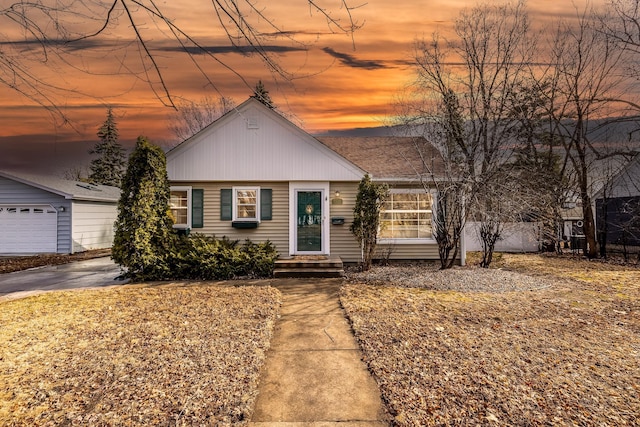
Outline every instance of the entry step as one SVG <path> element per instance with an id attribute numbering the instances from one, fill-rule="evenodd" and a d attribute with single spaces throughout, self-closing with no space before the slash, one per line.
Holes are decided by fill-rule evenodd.
<path id="1" fill-rule="evenodd" d="M 293 277 L 315 277 L 319 278 L 324 277 L 330 278 L 343 277 L 344 275 L 343 263 L 340 257 L 336 256 L 293 256 L 276 260 L 274 272 L 274 277 L 278 278 Z"/>

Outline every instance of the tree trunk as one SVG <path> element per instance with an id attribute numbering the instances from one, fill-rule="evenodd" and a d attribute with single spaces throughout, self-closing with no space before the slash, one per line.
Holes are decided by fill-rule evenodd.
<path id="1" fill-rule="evenodd" d="M 595 223 L 593 210 L 590 196 L 585 188 L 582 192 L 581 197 L 583 205 L 582 207 L 583 215 L 583 229 L 587 245 L 586 254 L 589 259 L 593 259 L 598 257 Z"/>

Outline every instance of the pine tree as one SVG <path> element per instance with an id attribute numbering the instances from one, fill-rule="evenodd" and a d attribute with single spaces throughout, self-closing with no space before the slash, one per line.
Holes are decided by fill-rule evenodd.
<path id="1" fill-rule="evenodd" d="M 126 161 L 124 148 L 118 142 L 119 135 L 114 117 L 112 108 L 108 107 L 107 118 L 102 126 L 98 129 L 97 136 L 101 139 L 89 153 L 99 156 L 91 161 L 89 180 L 95 183 L 120 187 Z"/>
<path id="2" fill-rule="evenodd" d="M 259 80 L 254 90 L 253 98 L 255 98 L 271 109 L 274 109 L 275 107 L 271 99 L 268 91 L 261 80 Z"/>
<path id="3" fill-rule="evenodd" d="M 118 217 L 116 221 L 112 257 L 116 263 L 128 269 L 127 276 L 141 280 L 148 279 L 161 279 L 167 276 L 169 271 L 168 260 L 173 243 L 172 227 L 173 223 L 170 213 L 169 203 L 170 191 L 166 167 L 166 158 L 162 149 L 148 142 L 146 138 L 139 136 L 136 147 L 129 158 L 128 167 L 122 181 L 122 191 L 118 206 Z"/>

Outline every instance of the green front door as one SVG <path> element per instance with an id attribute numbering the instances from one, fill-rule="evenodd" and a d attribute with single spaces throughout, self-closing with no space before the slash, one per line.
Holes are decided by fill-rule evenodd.
<path id="1" fill-rule="evenodd" d="M 297 252 L 322 252 L 322 191 L 297 191 Z"/>

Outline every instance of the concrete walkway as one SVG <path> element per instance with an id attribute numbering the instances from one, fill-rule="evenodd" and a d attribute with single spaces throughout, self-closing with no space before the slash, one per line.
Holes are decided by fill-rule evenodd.
<path id="1" fill-rule="evenodd" d="M 250 427 L 301 426 L 327 427 L 337 425 L 346 427 L 387 426 L 386 416 L 377 385 L 361 359 L 361 353 L 339 303 L 338 290 L 342 279 L 291 279 L 287 280 L 277 280 L 271 283 L 283 293 L 281 316 L 276 326 L 260 381 L 258 398 Z"/>

